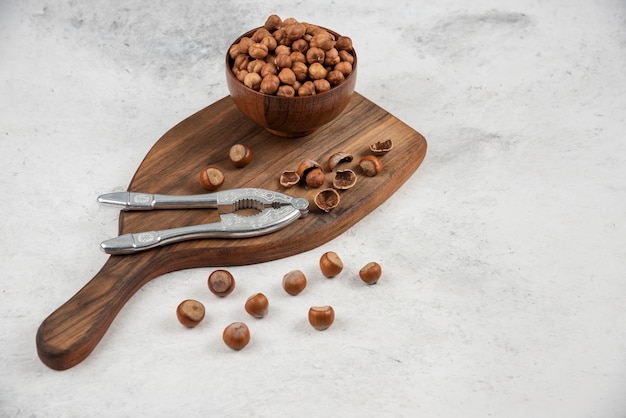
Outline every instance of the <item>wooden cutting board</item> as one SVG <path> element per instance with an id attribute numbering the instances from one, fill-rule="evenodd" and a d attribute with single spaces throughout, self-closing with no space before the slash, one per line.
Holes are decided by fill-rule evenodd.
<path id="1" fill-rule="evenodd" d="M 241 239 L 210 239 L 181 242 L 135 254 L 110 256 L 101 270 L 76 294 L 42 323 L 36 337 L 38 354 L 43 363 L 54 369 L 63 370 L 74 366 L 86 358 L 96 346 L 119 311 L 135 292 L 152 279 L 162 274 L 188 268 L 244 265 L 269 261 L 311 250 L 335 238 L 371 212 L 393 194 L 417 169 L 425 157 L 427 144 L 423 136 L 372 102 L 355 92 L 345 111 L 335 120 L 309 136 L 293 139 L 275 137 L 246 119 L 228 96 L 194 114 L 171 129 L 153 146 L 139 167 L 128 187 L 128 191 L 180 195 L 207 193 L 199 184 L 199 172 L 207 165 L 217 166 L 225 173 L 225 181 L 221 189 L 255 187 L 274 190 L 309 199 L 311 212 L 307 216 L 281 230 L 265 236 Z M 359 177 L 354 188 L 341 192 L 340 205 L 329 213 L 322 212 L 314 205 L 313 198 L 320 189 L 309 189 L 299 185 L 286 189 L 279 185 L 279 175 L 286 170 L 295 170 L 303 159 L 314 159 L 324 166 L 330 155 L 339 151 L 351 153 L 355 160 L 337 167 L 353 169 Z M 119 212 L 119 234 L 130 233 L 219 221 L 217 211 L 207 209 Z M 376 177 L 366 177 L 359 171 L 358 162 L 361 157 L 370 154 L 369 145 L 387 139 L 393 140 L 393 149 L 381 158 L 385 169 Z M 247 144 L 253 150 L 254 162 L 243 168 L 233 168 L 228 158 L 228 148 L 237 143 Z M 327 171 L 325 188 L 331 186 L 332 174 Z"/>

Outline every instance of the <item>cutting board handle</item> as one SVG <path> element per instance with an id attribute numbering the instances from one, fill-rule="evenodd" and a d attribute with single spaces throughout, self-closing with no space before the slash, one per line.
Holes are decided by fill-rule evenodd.
<path id="1" fill-rule="evenodd" d="M 36 340 L 38 355 L 43 363 L 55 370 L 64 370 L 72 367 L 84 360 L 93 350 L 101 339 L 117 314 L 134 293 L 150 280 L 168 270 L 159 270 L 158 266 L 165 265 L 156 260 L 160 251 L 149 251 L 141 254 L 118 256 L 110 256 L 100 271 L 79 291 L 75 295 L 43 321 L 38 330 Z"/>

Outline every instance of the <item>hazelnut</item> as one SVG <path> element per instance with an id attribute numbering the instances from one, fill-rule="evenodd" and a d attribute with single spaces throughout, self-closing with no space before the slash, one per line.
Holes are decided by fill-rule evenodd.
<path id="1" fill-rule="evenodd" d="M 334 38 L 331 34 L 326 31 L 320 31 L 314 35 L 311 39 L 309 43 L 311 48 L 316 47 L 320 48 L 325 51 L 329 50 L 335 46 L 335 42 Z"/>
<path id="2" fill-rule="evenodd" d="M 303 24 L 296 21 L 296 22 L 285 27 L 285 31 L 287 36 L 290 40 L 295 41 L 303 37 L 305 33 L 306 29 L 304 25 Z"/>
<path id="3" fill-rule="evenodd" d="M 303 160 L 298 166 L 298 167 L 296 171 L 299 176 L 300 176 L 301 180 L 305 180 L 307 173 L 311 170 L 315 168 L 321 168 L 321 166 L 315 161 L 311 159 L 306 159 L 308 160 Z"/>
<path id="4" fill-rule="evenodd" d="M 199 179 L 201 186 L 207 190 L 212 191 L 219 189 L 222 185 L 224 181 L 224 175 L 222 171 L 216 167 L 212 166 L 208 166 L 203 169 L 200 173 Z"/>
<path id="5" fill-rule="evenodd" d="M 302 86 L 298 88 L 298 96 L 310 96 L 316 94 L 316 91 L 314 86 L 307 82 L 305 82 Z"/>
<path id="6" fill-rule="evenodd" d="M 315 62 L 309 66 L 309 75 L 313 80 L 322 79 L 326 78 L 328 72 L 324 66 L 320 63 L 319 62 Z"/>
<path id="7" fill-rule="evenodd" d="M 312 188 L 319 188 L 324 184 L 325 180 L 325 176 L 321 168 L 315 168 L 311 170 L 306 174 L 305 181 L 307 185 Z"/>
<path id="8" fill-rule="evenodd" d="M 263 27 L 262 27 L 258 29 L 257 29 L 251 37 L 253 41 L 257 43 L 259 42 L 266 37 L 271 36 L 271 32 L 267 29 Z"/>
<path id="9" fill-rule="evenodd" d="M 305 288 L 307 284 L 306 277 L 302 271 L 298 270 L 293 270 L 283 276 L 282 285 L 285 291 L 290 295 L 295 296 L 302 292 Z"/>
<path id="10" fill-rule="evenodd" d="M 369 148 L 371 152 L 377 155 L 382 155 L 388 152 L 392 149 L 393 145 L 392 141 L 389 139 L 386 140 L 381 142 L 379 141 L 370 145 Z"/>
<path id="11" fill-rule="evenodd" d="M 251 162 L 253 158 L 253 154 L 251 149 L 247 145 L 241 144 L 235 144 L 230 148 L 229 153 L 229 158 L 232 165 L 238 168 L 241 168 L 247 165 Z"/>
<path id="12" fill-rule="evenodd" d="M 281 18 L 277 15 L 275 14 L 271 14 L 266 20 L 263 27 L 267 30 L 270 31 L 274 31 L 282 26 L 283 23 Z"/>
<path id="13" fill-rule="evenodd" d="M 291 46 L 292 51 L 298 52 L 304 54 L 309 48 L 309 44 L 306 40 L 302 39 L 297 39 L 296 41 L 295 39 Z"/>
<path id="14" fill-rule="evenodd" d="M 262 79 L 261 77 L 258 73 L 254 72 L 250 72 L 245 76 L 244 81 L 244 85 L 254 90 L 259 90 Z"/>
<path id="15" fill-rule="evenodd" d="M 233 70 L 236 71 L 236 76 L 239 81 L 243 83 L 245 79 L 245 77 L 248 73 L 249 72 L 245 69 L 241 69 L 243 70 Z"/>
<path id="16" fill-rule="evenodd" d="M 296 79 L 295 73 L 289 68 L 284 68 L 282 69 L 281 69 L 278 75 L 279 78 L 282 83 L 288 85 L 292 85 L 295 83 Z"/>
<path id="17" fill-rule="evenodd" d="M 239 42 L 238 45 L 239 54 L 247 54 L 248 52 L 249 48 L 254 42 L 251 38 L 247 37 L 242 37 Z"/>
<path id="18" fill-rule="evenodd" d="M 337 64 L 341 61 L 337 50 L 338 49 L 332 48 L 331 49 L 325 52 L 324 65 L 329 66 L 333 66 Z"/>
<path id="19" fill-rule="evenodd" d="M 280 86 L 280 80 L 277 75 L 269 74 L 262 78 L 260 86 L 260 91 L 265 94 L 275 94 Z"/>
<path id="20" fill-rule="evenodd" d="M 325 79 L 318 79 L 313 81 L 314 84 L 316 93 L 322 93 L 327 91 L 330 90 L 331 86 L 329 82 Z"/>
<path id="21" fill-rule="evenodd" d="M 344 190 L 348 189 L 352 187 L 356 184 L 357 178 L 356 174 L 351 170 L 348 169 L 344 170 L 338 170 L 333 180 L 333 187 L 340 190 Z"/>
<path id="22" fill-rule="evenodd" d="M 274 61 L 275 64 L 278 69 L 290 68 L 292 65 L 292 60 L 290 54 L 284 53 L 278 53 Z"/>
<path id="23" fill-rule="evenodd" d="M 238 44 L 233 44 L 229 49 L 229 55 L 231 59 L 235 59 L 236 57 L 236 56 L 240 55 L 239 46 Z"/>
<path id="24" fill-rule="evenodd" d="M 310 324 L 316 329 L 321 331 L 329 328 L 333 324 L 335 316 L 334 309 L 330 306 L 314 306 L 309 309 L 308 317 Z"/>
<path id="25" fill-rule="evenodd" d="M 314 47 L 312 47 L 307 50 L 306 55 L 306 59 L 308 64 L 312 64 L 316 62 L 320 63 L 324 61 L 325 56 L 325 52 L 320 48 Z"/>
<path id="26" fill-rule="evenodd" d="M 300 181 L 300 176 L 294 171 L 285 171 L 281 174 L 280 179 L 279 181 L 282 187 L 290 187 L 296 184 Z"/>
<path id="27" fill-rule="evenodd" d="M 288 46 L 284 45 L 280 45 L 276 47 L 275 52 L 274 50 L 275 55 L 285 54 L 286 55 L 290 55 L 291 53 L 291 48 Z"/>
<path id="28" fill-rule="evenodd" d="M 250 59 L 246 54 L 242 54 L 236 56 L 233 63 L 233 68 L 239 70 L 246 70 L 248 65 L 250 61 Z"/>
<path id="29" fill-rule="evenodd" d="M 229 325 L 224 329 L 222 337 L 223 337 L 223 340 L 227 346 L 234 350 L 240 350 L 248 344 L 250 340 L 250 333 L 248 328 L 246 324 L 242 322 L 234 322 Z"/>
<path id="30" fill-rule="evenodd" d="M 178 306 L 176 311 L 177 317 L 180 323 L 186 327 L 192 328 L 198 325 L 203 319 L 205 315 L 205 309 L 204 305 L 200 302 L 192 299 L 188 299 L 181 302 Z"/>
<path id="31" fill-rule="evenodd" d="M 261 43 L 258 42 L 256 43 L 251 44 L 248 50 L 248 54 L 253 58 L 258 59 L 263 59 L 268 54 L 269 50 L 267 46 Z"/>
<path id="32" fill-rule="evenodd" d="M 269 75 L 276 75 L 278 74 L 278 70 L 274 62 L 266 62 L 262 68 L 260 74 L 262 78 L 264 78 Z"/>
<path id="33" fill-rule="evenodd" d="M 352 64 L 349 62 L 345 61 L 341 61 L 334 66 L 334 70 L 336 70 L 340 72 L 346 77 L 352 72 Z"/>
<path id="34" fill-rule="evenodd" d="M 262 38 L 260 42 L 260 43 L 266 46 L 270 52 L 275 50 L 276 49 L 278 45 L 276 39 L 271 35 Z M 269 56 L 269 51 L 268 54 Z"/>
<path id="35" fill-rule="evenodd" d="M 254 59 L 256 60 L 249 61 L 248 65 L 246 68 L 247 71 L 251 73 L 256 73 L 260 75 L 261 72 L 266 63 L 264 60 L 260 59 Z"/>
<path id="36" fill-rule="evenodd" d="M 226 270 L 215 270 L 209 275 L 208 280 L 208 287 L 211 292 L 220 297 L 224 297 L 230 294 L 234 290 L 235 286 L 235 282 L 234 278 L 231 273 Z"/>
<path id="37" fill-rule="evenodd" d="M 304 63 L 302 62 L 296 61 L 292 63 L 291 69 L 294 73 L 297 81 L 301 82 L 301 83 L 306 81 L 308 77 L 308 66 Z"/>
<path id="38" fill-rule="evenodd" d="M 345 77 L 343 73 L 341 71 L 337 70 L 333 70 L 329 71 L 326 78 L 330 83 L 333 87 L 340 85 L 344 80 L 345 82 Z"/>
<path id="39" fill-rule="evenodd" d="M 353 160 L 353 156 L 351 154 L 344 152 L 339 152 L 332 154 L 329 158 L 328 163 L 328 167 L 331 172 L 339 163 L 346 162 L 350 162 Z"/>
<path id="40" fill-rule="evenodd" d="M 376 284 L 380 277 L 382 273 L 381 267 L 378 263 L 374 262 L 368 262 L 364 267 L 360 269 L 359 274 L 360 278 L 366 283 L 370 285 Z"/>
<path id="41" fill-rule="evenodd" d="M 383 168 L 382 162 L 374 155 L 371 155 L 364 157 L 360 160 L 359 165 L 365 175 L 371 177 L 375 176 L 381 172 Z"/>
<path id="42" fill-rule="evenodd" d="M 339 256 L 334 252 L 330 251 L 323 254 L 320 259 L 319 263 L 320 269 L 323 275 L 328 278 L 332 278 L 338 275 L 343 269 L 343 263 Z"/>
<path id="43" fill-rule="evenodd" d="M 335 44 L 335 48 L 338 50 L 343 50 L 348 51 L 352 50 L 352 41 L 350 37 L 344 36 L 339 36 Z"/>
<path id="44" fill-rule="evenodd" d="M 337 191 L 333 188 L 328 188 L 321 191 L 315 196 L 314 201 L 317 207 L 325 212 L 330 212 L 338 206 L 340 202 L 340 197 Z"/>
<path id="45" fill-rule="evenodd" d="M 277 96 L 290 97 L 294 97 L 295 95 L 295 89 L 290 85 L 280 85 L 278 89 L 276 94 Z"/>
<path id="46" fill-rule="evenodd" d="M 248 298 L 245 303 L 244 307 L 247 313 L 256 318 L 262 318 L 266 316 L 268 312 L 269 304 L 267 297 L 262 293 L 256 293 Z"/>
<path id="47" fill-rule="evenodd" d="M 347 51 L 343 50 L 339 50 L 339 53 L 340 61 L 350 62 L 348 63 L 352 64 L 354 63 L 354 56 Z"/>
<path id="48" fill-rule="evenodd" d="M 299 62 L 305 64 L 306 64 L 306 56 L 301 52 L 294 51 L 289 55 L 292 61 L 292 68 L 294 63 Z"/>

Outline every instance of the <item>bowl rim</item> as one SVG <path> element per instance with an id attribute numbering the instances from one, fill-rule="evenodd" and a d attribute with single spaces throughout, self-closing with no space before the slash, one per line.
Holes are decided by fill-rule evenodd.
<path id="1" fill-rule="evenodd" d="M 306 100 L 316 96 L 321 96 L 333 93 L 339 88 L 346 83 L 348 79 L 355 75 L 358 61 L 356 50 L 354 47 L 350 51 L 354 58 L 353 70 L 345 79 L 342 83 L 324 92 L 308 96 L 295 96 L 291 97 L 285 96 L 278 96 L 274 94 L 268 94 L 257 91 L 246 86 L 240 81 L 236 77 L 232 72 L 232 68 L 230 64 L 233 59 L 229 55 L 230 48 L 237 43 L 244 37 L 252 35 L 259 29 L 263 28 L 265 26 L 259 26 L 248 31 L 237 37 L 228 47 L 225 56 L 225 61 L 227 76 L 231 78 L 234 81 L 241 84 L 246 90 L 254 94 L 264 97 L 277 98 L 283 100 Z M 336 37 L 343 36 L 338 33 L 325 27 L 318 25 L 314 25 L 329 32 Z"/>

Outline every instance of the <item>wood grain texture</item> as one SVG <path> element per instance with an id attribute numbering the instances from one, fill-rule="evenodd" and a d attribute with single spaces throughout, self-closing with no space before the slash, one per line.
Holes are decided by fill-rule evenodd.
<path id="1" fill-rule="evenodd" d="M 197 194 L 207 192 L 199 185 L 199 173 L 205 165 L 214 165 L 222 169 L 226 178 L 221 190 L 240 187 L 256 187 L 280 191 L 310 200 L 311 211 L 308 216 L 281 230 L 265 236 L 242 239 L 210 239 L 181 242 L 131 255 L 110 256 L 100 272 L 76 294 L 42 323 L 36 337 L 38 354 L 43 363 L 54 369 L 63 370 L 74 366 L 86 358 L 98 344 L 118 312 L 136 291 L 153 278 L 168 272 L 189 268 L 254 264 L 286 257 L 316 248 L 341 234 L 390 197 L 417 169 L 425 157 L 427 145 L 423 136 L 356 92 L 345 111 L 335 120 L 311 135 L 296 139 L 276 137 L 245 118 L 228 96 L 189 117 L 168 131 L 151 149 L 138 169 L 128 187 L 128 191 L 169 194 Z M 354 188 L 341 192 L 341 204 L 329 214 L 316 209 L 313 198 L 321 189 L 308 189 L 299 185 L 284 190 L 278 182 L 280 173 L 288 169 L 295 170 L 300 161 L 311 158 L 324 165 L 331 154 L 338 151 L 350 152 L 355 158 L 351 163 L 344 163 L 336 168 L 351 168 L 360 176 Z M 118 233 L 129 233 L 219 221 L 215 210 L 194 209 L 120 212 Z M 391 138 L 395 147 L 381 158 L 385 168 L 377 177 L 363 177 L 358 167 L 359 158 L 370 154 L 369 144 Z M 244 168 L 234 168 L 228 159 L 228 148 L 237 143 L 246 143 L 254 152 L 254 161 Z M 332 173 L 326 172 L 326 187 L 331 187 Z"/>

